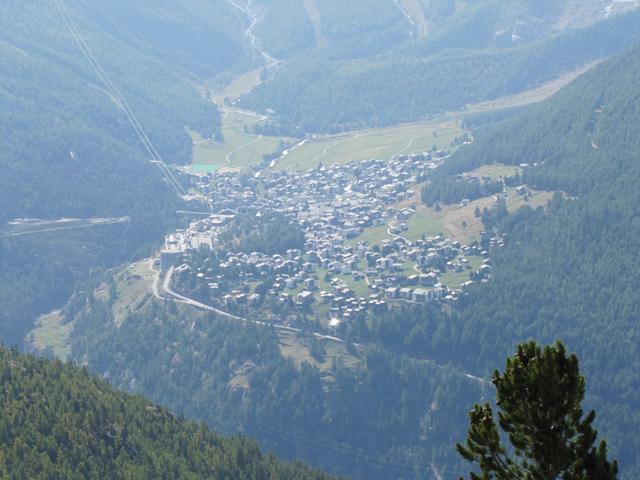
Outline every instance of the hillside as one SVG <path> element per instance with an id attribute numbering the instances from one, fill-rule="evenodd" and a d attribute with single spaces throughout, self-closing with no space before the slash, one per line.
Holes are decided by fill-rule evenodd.
<path id="1" fill-rule="evenodd" d="M 26 3 L 17 1 L 5 2 L 0 23 L 0 128 L 4 145 L 0 154 L 0 305 L 0 326 L 5 342 L 18 343 L 36 315 L 65 302 L 79 280 L 92 268 L 104 268 L 124 261 L 151 242 L 157 242 L 175 218 L 177 198 L 157 167 L 151 164 L 124 113 L 87 62 L 57 9 L 49 3 L 40 0 Z M 190 161 L 192 145 L 186 126 L 206 137 L 220 137 L 220 115 L 216 107 L 196 90 L 192 79 L 198 76 L 209 78 L 228 70 L 248 65 L 249 52 L 241 33 L 241 22 L 230 5 L 222 4 L 214 7 L 186 1 L 170 15 L 165 8 L 145 9 L 142 2 L 108 2 L 108 6 L 79 0 L 65 3 L 80 32 L 107 74 L 124 94 L 158 151 L 168 163 L 182 164 Z M 22 217 L 52 220 L 67 217 L 84 219 L 129 217 L 129 222 L 120 226 L 88 228 L 51 238 L 40 235 L 5 237 L 5 222 Z"/>
<path id="2" fill-rule="evenodd" d="M 490 371 L 516 343 L 532 338 L 547 343 L 559 338 L 567 342 L 582 358 L 588 385 L 588 405 L 599 412 L 600 432 L 609 440 L 612 453 L 619 457 L 624 478 L 637 478 L 640 467 L 637 430 L 640 423 L 639 330 L 636 313 L 640 307 L 636 288 L 640 266 L 633 252 L 637 249 L 640 227 L 637 216 L 640 142 L 640 95 L 632 86 L 640 80 L 640 47 L 601 65 L 542 104 L 531 108 L 512 119 L 476 129 L 474 144 L 460 150 L 432 182 L 442 182 L 451 175 L 472 170 L 482 164 L 527 164 L 522 177 L 531 188 L 563 190 L 565 195 L 556 196 L 546 210 L 526 207 L 515 214 L 507 215 L 497 210 L 486 218 L 485 229 L 495 229 L 504 238 L 505 246 L 492 252 L 494 269 L 490 283 L 470 288 L 455 316 L 442 316 L 436 321 L 415 316 L 408 323 L 412 329 L 436 329 L 449 346 L 446 350 L 423 346 L 415 350 L 421 354 L 447 358 L 476 372 Z M 383 326 L 392 326 L 389 319 Z"/>
<path id="3" fill-rule="evenodd" d="M 80 363 L 104 382 L 72 366 L 42 361 L 0 347 L 0 477 L 249 478 L 325 478 L 321 474 L 259 454 L 259 448 L 358 479 L 456 478 L 467 470 L 453 446 L 464 438 L 468 409 L 476 401 L 492 401 L 489 375 L 522 340 L 562 341 L 580 357 L 587 383 L 586 407 L 598 410 L 597 424 L 626 480 L 640 477 L 640 332 L 638 324 L 640 162 L 640 11 L 618 12 L 637 3 L 518 0 L 507 4 L 498 0 L 256 0 L 249 2 L 164 2 L 67 0 L 71 15 L 96 57 L 125 95 L 163 158 L 171 165 L 186 165 L 202 145 L 220 152 L 229 171 L 233 152 L 242 151 L 242 170 L 197 177 L 176 174 L 184 186 L 221 210 L 220 215 L 202 216 L 199 203 L 180 200 L 130 128 L 122 103 L 106 89 L 81 53 L 63 18 L 50 14 L 49 3 L 9 1 L 0 20 L 0 129 L 4 141 L 0 157 L 0 328 L 2 341 Z M 593 68 L 542 103 L 489 113 L 462 113 L 470 102 L 487 101 L 528 89 L 585 65 Z M 400 132 L 366 131 L 304 138 L 268 137 L 268 133 L 331 132 L 431 118 L 430 122 L 399 125 Z M 215 87 L 255 66 L 218 96 L 220 110 L 202 85 Z M 207 429 L 255 437 L 256 444 L 240 439 L 224 440 Z M 180 420 L 159 404 L 206 426 Z M 256 148 L 265 136 L 277 152 Z M 112 389 L 145 395 L 159 406 Z M 237 93 L 259 83 L 258 87 L 235 103 Z M 296 165 L 304 144 L 313 152 Z M 164 253 L 157 253 L 164 235 L 170 232 Z M 387 136 L 377 147 L 372 138 Z"/>
<path id="4" fill-rule="evenodd" d="M 37 359 L 0 346 L 0 477 L 10 479 L 56 478 L 79 479 L 130 478 L 197 479 L 323 479 L 329 477 L 298 464 L 285 464 L 261 453 L 253 442 L 240 438 L 224 439 L 205 427 L 174 416 L 170 411 L 152 404 L 141 397 L 124 394 L 73 366 Z"/>
<path id="5" fill-rule="evenodd" d="M 506 245 L 491 252 L 492 280 L 469 287 L 454 308 L 433 306 L 397 308 L 385 313 L 356 316 L 338 334 L 354 344 L 337 351 L 303 333 L 318 327 L 310 320 L 297 339 L 282 339 L 272 330 L 222 323 L 220 318 L 168 303 L 159 303 L 141 286 L 139 300 L 126 300 L 123 285 L 150 280 L 154 273 L 117 273 L 73 300 L 64 312 L 75 327 L 70 340 L 71 355 L 124 388 L 138 389 L 186 413 L 232 432 L 238 424 L 283 455 L 296 456 L 359 478 L 396 478 L 399 469 L 420 471 L 431 463 L 454 470 L 459 467 L 451 446 L 463 429 L 465 409 L 485 393 L 477 377 L 486 377 L 518 343 L 531 337 L 547 343 L 560 338 L 579 354 L 588 384 L 587 407 L 598 410 L 597 425 L 620 464 L 624 479 L 636 478 L 639 469 L 637 427 L 640 410 L 636 313 L 640 307 L 634 290 L 640 266 L 633 255 L 640 232 L 637 220 L 640 99 L 636 90 L 628 87 L 640 81 L 640 47 L 598 66 L 548 100 L 508 118 L 475 120 L 474 142 L 458 150 L 429 181 L 446 183 L 450 176 L 491 164 L 518 165 L 528 187 L 542 191 L 560 191 L 546 208 L 525 207 L 510 214 L 497 208 L 486 213 L 484 229 L 498 233 Z M 362 452 L 358 461 L 343 460 L 342 450 Z M 445 205 L 445 187 L 435 193 Z M 243 407 L 230 413 L 230 404 Z M 371 463 L 370 456 L 385 460 Z"/>
<path id="6" fill-rule="evenodd" d="M 14 217 L 105 216 L 124 213 L 133 205 L 145 202 L 156 202 L 161 193 L 148 191 L 157 185 L 158 176 L 145 161 L 144 152 L 121 110 L 82 54 L 57 9 L 52 18 L 41 1 L 25 4 L 10 1 L 0 22 L 3 63 L 0 67 L 0 104 L 3 110 L 2 129 L 6 138 L 0 163 L 5 173 L 2 177 L 0 223 Z M 209 7 L 185 7 L 172 17 L 155 10 L 143 10 L 134 2 L 127 2 L 127 10 L 123 12 L 121 3 L 111 2 L 109 7 L 96 7 L 93 2 L 69 2 L 71 16 L 99 62 L 128 100 L 152 141 L 168 163 L 187 163 L 191 157 L 190 138 L 184 127 L 189 127 L 207 137 L 219 134 L 220 117 L 216 107 L 199 94 L 187 77 L 190 65 L 204 63 L 208 67 L 194 68 L 195 73 L 211 76 L 233 66 L 231 58 L 244 48 L 239 33 L 212 51 L 202 52 L 207 44 L 223 34 L 206 21 L 217 12 Z M 201 24 L 181 24 L 182 16 L 192 19 L 197 13 L 201 18 Z M 15 187 L 27 176 L 31 179 L 28 190 Z M 165 34 L 172 31 L 183 39 L 178 44 Z M 119 22 L 125 15 L 133 23 Z M 123 194 L 117 197 L 111 193 L 117 189 Z M 117 30 L 111 22 L 118 22 Z"/>
<path id="7" fill-rule="evenodd" d="M 638 90 L 630 87 L 640 81 L 640 48 L 596 69 L 548 102 L 484 138 L 466 154 L 473 158 L 493 161 L 541 163 L 527 173 L 530 184 L 562 189 L 575 199 L 556 203 L 548 216 L 539 212 L 524 212 L 501 225 L 509 240 L 506 250 L 496 257 L 496 277 L 487 289 L 472 292 L 461 317 L 465 332 L 461 340 L 470 357 L 482 362 L 493 360 L 517 340 L 534 337 L 544 341 L 562 337 L 584 358 L 584 368 L 590 379 L 591 404 L 602 413 L 602 430 L 620 458 L 627 478 L 636 478 L 639 472 L 637 427 L 640 423 L 639 329 L 636 313 L 640 305 L 635 289 L 640 268 L 632 253 L 637 248 L 640 226 L 637 220 L 640 139 L 640 96 Z"/>
<path id="8" fill-rule="evenodd" d="M 72 359 L 86 363 L 90 370 L 106 377 L 114 385 L 129 391 L 139 392 L 179 413 L 206 423 L 223 434 L 247 433 L 265 449 L 273 450 L 279 457 L 302 460 L 332 473 L 360 478 L 394 479 L 401 475 L 414 479 L 414 471 L 431 470 L 430 462 L 460 467 L 452 445 L 464 435 L 466 407 L 481 396 L 481 384 L 455 368 L 390 352 L 372 345 L 358 347 L 325 339 L 317 340 L 311 334 L 288 332 L 250 324 L 245 325 L 183 305 L 159 301 L 149 292 L 147 262 L 139 262 L 134 270 L 124 269 L 94 285 L 89 295 L 77 295 L 62 312 L 64 324 L 73 328 L 72 333 L 60 337 Z M 50 336 L 47 325 L 41 332 Z M 47 348 L 48 353 L 60 353 Z"/>
<path id="9" fill-rule="evenodd" d="M 640 14 L 636 11 L 609 17 L 595 16 L 581 28 L 548 27 L 564 15 L 564 9 L 539 12 L 532 6 L 540 2 L 515 2 L 509 9 L 501 2 L 480 2 L 442 19 L 442 24 L 423 39 L 407 34 L 407 18 L 385 12 L 384 8 L 374 9 L 375 15 L 359 16 L 357 21 L 350 19 L 365 7 L 357 2 L 350 3 L 347 12 L 327 1 L 317 1 L 320 21 L 326 23 L 327 45 L 321 48 L 311 46 L 289 54 L 281 67 L 273 72 L 269 80 L 241 100 L 243 105 L 259 111 L 274 111 L 276 119 L 285 125 L 297 126 L 306 132 L 332 132 L 370 126 L 387 125 L 430 118 L 443 112 L 463 109 L 466 104 L 489 100 L 539 86 L 589 62 L 616 54 L 639 38 Z"/>

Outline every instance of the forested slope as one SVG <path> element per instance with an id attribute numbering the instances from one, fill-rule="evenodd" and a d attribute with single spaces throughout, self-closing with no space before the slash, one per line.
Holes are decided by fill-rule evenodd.
<path id="1" fill-rule="evenodd" d="M 102 479 L 106 478 L 165 479 L 322 479 L 330 477 L 301 465 L 278 462 L 271 455 L 263 455 L 253 442 L 241 438 L 225 439 L 203 426 L 178 418 L 166 409 L 155 406 L 141 397 L 126 395 L 74 366 L 37 359 L 0 346 L 0 477 L 10 479 L 59 478 L 72 479 Z"/>
<path id="2" fill-rule="evenodd" d="M 206 80 L 221 74 L 227 75 L 251 67 L 254 60 L 242 31 L 245 21 L 234 6 L 229 2 L 203 2 L 191 0 L 182 0 L 150 3 L 140 0 L 118 0 L 107 2 L 92 2 L 88 0 L 76 0 L 69 5 L 77 4 L 80 12 L 86 12 L 86 17 L 96 29 L 102 30 L 123 43 L 172 67 L 181 67 L 186 74 Z"/>
<path id="3" fill-rule="evenodd" d="M 639 247 L 640 227 L 638 217 L 640 170 L 640 94 L 634 86 L 640 82 L 640 48 L 586 76 L 552 100 L 477 143 L 467 154 L 476 158 L 509 163 L 544 162 L 526 175 L 532 186 L 563 189 L 575 199 L 556 203 L 549 213 L 524 211 L 501 226 L 507 234 L 508 245 L 504 252 L 497 252 L 495 277 L 490 286 L 472 293 L 461 315 L 465 333 L 461 337 L 463 349 L 473 362 L 494 361 L 517 340 L 532 336 L 543 342 L 559 337 L 565 339 L 581 357 L 589 382 L 590 401 L 602 414 L 601 425 L 629 478 L 637 477 L 640 472 L 640 445 L 637 433 L 640 425 L 640 327 L 638 323 L 640 264 L 635 253 Z"/>
<path id="4" fill-rule="evenodd" d="M 432 462 L 452 468 L 462 466 L 453 449 L 455 442 L 464 437 L 466 415 L 469 405 L 481 398 L 481 385 L 454 368 L 395 354 L 370 346 L 336 354 L 334 346 L 302 334 L 294 343 L 296 353 L 285 355 L 277 332 L 269 328 L 242 324 L 180 306 L 161 304 L 148 297 L 119 325 L 113 321 L 112 308 L 118 297 L 107 299 L 91 295 L 75 297 L 65 310 L 67 321 L 73 321 L 72 358 L 86 362 L 91 370 L 102 375 L 121 388 L 140 392 L 180 413 L 205 422 L 222 433 L 245 432 L 281 457 L 300 459 L 334 473 L 365 479 L 421 478 Z M 304 354 L 308 344 L 312 355 Z"/>
<path id="5" fill-rule="evenodd" d="M 128 205 L 155 200 L 161 195 L 154 191 L 159 176 L 146 164 L 142 149 L 123 113 L 82 54 L 57 9 L 49 9 L 47 2 L 10 2 L 5 6 L 0 24 L 0 36 L 3 60 L 0 66 L 0 104 L 4 113 L 1 119 L 4 142 L 0 161 L 3 169 L 0 205 L 0 221 L 19 216 L 74 216 L 108 215 L 124 211 Z M 127 99 L 159 151 L 169 163 L 185 163 L 191 159 L 191 141 L 184 127 L 188 126 L 208 137 L 219 132 L 220 118 L 216 108 L 188 82 L 185 68 L 196 61 L 182 52 L 190 46 L 197 61 L 207 63 L 209 75 L 233 65 L 215 52 L 225 49 L 227 58 L 241 48 L 238 38 L 216 43 L 216 49 L 206 55 L 199 53 L 217 32 L 214 27 L 182 25 L 175 26 L 173 22 L 190 13 L 187 8 L 172 10 L 176 19 L 156 11 L 142 11 L 139 2 L 129 2 L 125 13 L 120 2 L 101 8 L 90 2 L 69 2 L 71 16 L 97 59 Z M 169 37 L 153 38 L 173 30 L 183 43 L 175 43 Z M 117 30 L 109 22 L 119 21 L 131 13 L 130 24 L 119 22 Z M 164 24 L 153 27 L 160 17 L 171 28 L 162 28 Z M 212 9 L 203 7 L 202 17 L 206 13 Z M 193 36 L 192 45 L 183 45 Z M 115 188 L 123 195 L 112 195 Z"/>
<path id="6" fill-rule="evenodd" d="M 516 214 L 491 218 L 487 226 L 503 233 L 506 246 L 491 253 L 494 268 L 491 283 L 470 288 L 456 315 L 439 316 L 434 313 L 405 319 L 406 331 L 424 341 L 415 351 L 431 356 L 447 358 L 478 373 L 490 371 L 519 342 L 532 338 L 544 343 L 562 338 L 580 357 L 587 380 L 588 404 L 598 411 L 600 430 L 619 459 L 624 478 L 637 478 L 640 471 L 640 445 L 637 433 L 640 425 L 640 327 L 638 323 L 640 266 L 636 252 L 639 248 L 640 224 L 638 217 L 640 170 L 640 94 L 635 86 L 640 82 L 640 48 L 636 48 L 585 75 L 547 101 L 505 122 L 476 131 L 474 144 L 459 151 L 443 169 L 443 176 L 470 170 L 483 163 L 530 164 L 523 175 L 529 185 L 535 188 L 565 191 L 567 195 L 556 197 L 546 210 L 525 207 Z M 382 319 L 383 327 L 394 328 L 394 319 Z M 427 334 L 437 330 L 438 344 Z"/>
<path id="7" fill-rule="evenodd" d="M 173 218 L 178 200 L 156 166 L 151 164 L 118 103 L 111 97 L 82 54 L 54 3 L 41 0 L 22 2 L 13 0 L 4 3 L 0 24 L 0 134 L 0 231 L 8 220 L 21 217 L 53 219 L 63 217 L 130 217 L 130 222 L 121 228 L 85 230 L 82 243 L 74 234 L 53 244 L 40 236 L 4 238 L 0 232 L 0 331 L 3 339 L 13 344 L 19 341 L 35 316 L 45 309 L 65 302 L 78 280 L 91 268 L 100 268 L 129 259 L 133 253 L 150 242 L 158 241 Z M 185 125 L 208 137 L 220 135 L 220 113 L 209 99 L 202 97 L 188 77 L 217 75 L 222 69 L 239 68 L 249 55 L 235 10 L 224 2 L 215 7 L 197 2 L 182 1 L 179 9 L 144 6 L 145 2 L 89 2 L 76 0 L 65 2 L 72 18 L 99 62 L 130 103 L 153 143 L 168 163 L 185 163 L 191 159 L 191 140 Z M 60 255 L 60 245 L 76 245 Z"/>
<path id="8" fill-rule="evenodd" d="M 636 11 L 613 17 L 583 28 L 525 35 L 517 41 L 499 42 L 494 30 L 500 28 L 500 19 L 509 18 L 510 33 L 518 15 L 506 15 L 507 8 L 490 3 L 482 7 L 452 18 L 423 41 L 383 36 L 392 31 L 385 25 L 374 26 L 366 35 L 334 39 L 326 47 L 311 54 L 308 49 L 288 59 L 284 67 L 275 72 L 272 78 L 241 100 L 249 107 L 263 111 L 274 110 L 280 123 L 297 126 L 308 132 L 329 132 L 375 125 L 385 125 L 427 118 L 442 112 L 461 109 L 467 104 L 496 98 L 536 87 L 578 67 L 621 51 L 640 37 L 640 13 Z"/>

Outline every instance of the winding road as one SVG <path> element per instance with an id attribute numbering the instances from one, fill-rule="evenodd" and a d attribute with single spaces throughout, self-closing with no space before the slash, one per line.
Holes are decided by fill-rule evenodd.
<path id="1" fill-rule="evenodd" d="M 180 294 L 172 290 L 171 285 L 172 276 L 175 271 L 174 267 L 171 266 L 161 282 L 161 277 L 162 273 L 155 268 L 155 262 L 158 260 L 152 257 L 149 261 L 149 269 L 154 272 L 154 277 L 151 289 L 154 297 L 160 300 L 167 301 L 172 301 L 188 305 L 203 310 L 212 312 L 224 318 L 245 323 L 250 323 L 262 326 L 269 326 L 279 330 L 295 333 L 303 333 L 303 330 L 279 324 L 272 324 L 235 315 L 225 311 L 206 304 Z M 343 339 L 333 336 L 323 334 L 316 332 L 311 333 L 316 339 L 332 341 L 339 343 L 346 343 Z"/>
<path id="2" fill-rule="evenodd" d="M 149 261 L 149 269 L 154 272 L 154 276 L 151 288 L 153 296 L 158 299 L 164 301 L 171 301 L 184 304 L 198 309 L 212 312 L 224 318 L 235 321 L 274 328 L 274 329 L 298 334 L 306 333 L 300 329 L 279 324 L 272 324 L 265 322 L 250 319 L 229 313 L 178 293 L 172 290 L 171 285 L 172 278 L 175 268 L 171 267 L 162 280 L 162 273 L 155 266 L 158 258 L 151 258 Z M 325 340 L 343 344 L 347 344 L 347 342 L 341 338 L 316 332 L 311 333 L 317 340 Z M 484 379 L 462 371 L 457 372 L 463 376 L 478 383 L 484 387 L 486 381 Z M 446 366 L 440 365 L 429 359 L 425 359 L 439 368 L 450 368 Z M 360 347 L 361 345 L 357 343 L 350 343 L 355 347 Z"/>

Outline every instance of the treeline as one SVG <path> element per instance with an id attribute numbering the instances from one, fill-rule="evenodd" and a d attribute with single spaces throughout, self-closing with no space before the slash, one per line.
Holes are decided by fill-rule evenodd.
<path id="1" fill-rule="evenodd" d="M 249 213 L 242 213 L 235 218 L 226 231 L 220 234 L 221 247 L 223 251 L 242 252 L 248 253 L 257 252 L 268 254 L 283 254 L 290 249 L 303 249 L 305 244 L 304 233 L 300 226 L 282 214 L 274 212 L 257 212 L 253 211 Z"/>
<path id="2" fill-rule="evenodd" d="M 281 479 L 322 479 L 330 477 L 299 464 L 286 464 L 275 460 L 274 456 L 262 454 L 254 442 L 238 437 L 227 439 L 220 437 L 204 426 L 178 418 L 165 408 L 153 404 L 141 397 L 124 394 L 74 366 L 39 359 L 0 347 L 0 477 L 8 479 L 58 478 L 94 479 L 113 478 L 148 479 L 213 479 L 228 478 L 254 480 Z"/>
<path id="3" fill-rule="evenodd" d="M 421 194 L 422 201 L 428 206 L 432 206 L 440 203 L 447 204 L 451 204 L 465 200 L 473 200 L 502 192 L 504 188 L 504 182 L 488 179 L 481 181 L 476 178 L 469 178 L 454 176 L 438 176 L 433 181 L 427 182 L 423 188 Z"/>

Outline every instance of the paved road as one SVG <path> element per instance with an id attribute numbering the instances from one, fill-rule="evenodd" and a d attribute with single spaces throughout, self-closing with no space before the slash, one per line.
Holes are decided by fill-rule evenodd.
<path id="1" fill-rule="evenodd" d="M 150 269 L 154 272 L 154 279 L 152 285 L 152 293 L 157 299 L 182 303 L 203 310 L 210 311 L 224 318 L 245 323 L 250 323 L 262 326 L 271 326 L 276 329 L 289 332 L 298 333 L 302 333 L 301 329 L 291 327 L 279 324 L 271 324 L 264 322 L 250 319 L 232 314 L 177 293 L 171 289 L 171 280 L 175 270 L 174 267 L 170 267 L 161 284 L 161 272 L 154 268 L 155 259 L 150 259 L 149 262 Z M 345 344 L 343 339 L 333 336 L 313 332 L 312 335 L 319 340 L 327 340 Z"/>
<path id="2" fill-rule="evenodd" d="M 256 325 L 273 327 L 278 330 L 296 333 L 303 333 L 301 329 L 291 327 L 279 324 L 271 324 L 235 315 L 229 313 L 198 301 L 177 293 L 172 290 L 170 286 L 172 276 L 175 270 L 172 266 L 164 277 L 161 286 L 161 272 L 156 269 L 154 265 L 156 259 L 149 259 L 149 267 L 154 273 L 154 279 L 152 285 L 152 292 L 155 297 L 161 300 L 186 304 L 199 309 L 213 312 L 225 318 L 246 323 L 251 323 Z M 335 336 L 327 335 L 313 331 L 312 335 L 319 340 L 326 340 L 346 344 L 345 340 Z M 485 380 L 479 377 L 461 371 L 457 371 L 467 378 L 485 386 Z M 428 361 L 440 368 L 448 368 L 430 360 Z M 353 346 L 360 347 L 361 345 L 356 343 L 352 343 Z"/>

